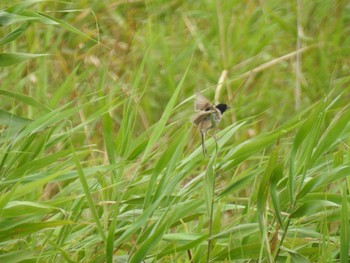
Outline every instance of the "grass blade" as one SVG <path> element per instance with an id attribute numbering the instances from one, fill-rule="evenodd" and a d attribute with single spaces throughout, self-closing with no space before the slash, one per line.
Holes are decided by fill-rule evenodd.
<path id="1" fill-rule="evenodd" d="M 40 57 L 47 56 L 49 55 L 47 54 L 35 54 L 23 53 L 10 52 L 6 53 L 0 53 L 0 67 L 6 67 L 15 65 L 19 63 L 25 62 L 27 60 Z"/>

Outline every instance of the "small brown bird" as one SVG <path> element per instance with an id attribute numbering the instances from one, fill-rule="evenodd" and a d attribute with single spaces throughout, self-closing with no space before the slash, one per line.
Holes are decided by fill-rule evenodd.
<path id="1" fill-rule="evenodd" d="M 205 96 L 200 93 L 196 93 L 195 98 L 195 111 L 199 112 L 192 118 L 193 124 L 197 127 L 201 135 L 203 153 L 205 156 L 207 152 L 205 144 L 205 135 L 209 129 L 215 128 L 218 123 L 222 118 L 222 114 L 229 108 L 226 104 L 220 104 L 216 105 L 211 104 L 209 100 Z"/>

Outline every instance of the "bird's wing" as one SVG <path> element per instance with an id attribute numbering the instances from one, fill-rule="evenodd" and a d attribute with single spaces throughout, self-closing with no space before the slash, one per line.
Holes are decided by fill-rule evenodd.
<path id="1" fill-rule="evenodd" d="M 202 93 L 198 92 L 195 95 L 195 111 L 200 111 L 208 109 L 211 105 L 210 102 Z"/>
<path id="2" fill-rule="evenodd" d="M 213 113 L 209 111 L 201 111 L 199 112 L 193 116 L 192 115 L 192 119 L 191 119 L 194 125 L 197 126 L 203 121 L 206 119 L 208 119 L 208 115 L 209 116 Z"/>

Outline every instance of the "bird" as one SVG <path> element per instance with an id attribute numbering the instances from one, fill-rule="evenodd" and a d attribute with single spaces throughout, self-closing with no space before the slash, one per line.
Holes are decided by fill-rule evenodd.
<path id="1" fill-rule="evenodd" d="M 201 135 L 203 155 L 205 156 L 207 154 L 207 150 L 205 144 L 205 135 L 210 129 L 215 128 L 222 118 L 223 113 L 229 108 L 227 104 L 220 103 L 216 105 L 210 103 L 210 102 L 202 93 L 198 92 L 195 95 L 195 99 L 194 108 L 197 113 L 192 117 L 192 122 L 198 129 Z"/>

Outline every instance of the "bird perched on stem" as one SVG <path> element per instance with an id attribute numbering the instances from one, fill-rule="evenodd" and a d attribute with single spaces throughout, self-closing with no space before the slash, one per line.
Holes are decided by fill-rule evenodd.
<path id="1" fill-rule="evenodd" d="M 205 143 L 205 134 L 211 129 L 216 127 L 219 122 L 222 118 L 223 113 L 229 108 L 226 104 L 216 104 L 218 105 L 211 104 L 209 100 L 202 94 L 198 92 L 195 95 L 195 110 L 198 113 L 192 117 L 192 122 L 198 129 L 201 135 L 203 155 L 207 154 Z"/>

